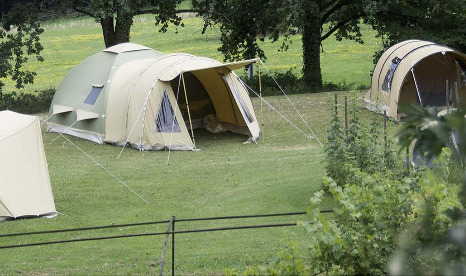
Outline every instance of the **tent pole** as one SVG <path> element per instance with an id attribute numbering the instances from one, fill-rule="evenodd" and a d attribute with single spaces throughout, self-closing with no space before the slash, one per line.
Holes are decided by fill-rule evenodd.
<path id="1" fill-rule="evenodd" d="M 185 84 L 184 73 L 181 73 L 182 77 L 183 86 L 185 97 L 185 99 L 187 107 L 188 115 L 190 126 L 192 138 L 193 140 L 194 148 L 196 148 L 194 135 L 192 123 L 190 112 L 188 99 L 187 94 L 186 88 Z"/>
<path id="2" fill-rule="evenodd" d="M 456 98 L 456 106 L 459 110 L 459 108 L 461 105 L 460 99 L 458 91 L 458 83 L 456 80 L 454 83 L 454 90 Z"/>
<path id="3" fill-rule="evenodd" d="M 411 72 L 414 80 L 416 89 L 418 96 L 421 106 L 421 107 L 423 106 L 421 98 L 419 91 L 418 86 L 414 73 L 414 68 L 411 68 Z"/>
<path id="4" fill-rule="evenodd" d="M 449 82 L 450 81 L 446 80 L 446 105 L 447 115 L 449 112 L 449 103 L 450 105 L 449 100 L 450 97 L 449 92 L 449 88 L 448 90 L 449 86 Z"/>
<path id="5" fill-rule="evenodd" d="M 258 64 L 258 71 L 259 89 L 260 106 L 261 118 L 261 124 L 262 130 L 261 128 L 262 134 L 262 139 L 264 144 L 265 142 L 264 124 L 263 109 L 262 92 L 261 75 L 261 64 Z"/>

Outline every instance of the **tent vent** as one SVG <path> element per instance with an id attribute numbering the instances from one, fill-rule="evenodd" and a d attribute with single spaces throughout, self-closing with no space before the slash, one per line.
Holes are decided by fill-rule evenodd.
<path id="1" fill-rule="evenodd" d="M 397 57 L 395 57 L 392 61 L 392 63 L 389 69 L 388 70 L 383 82 L 382 86 L 382 90 L 386 92 L 390 92 L 394 74 L 398 66 L 401 61 L 401 59 Z"/>
<path id="2" fill-rule="evenodd" d="M 96 102 L 104 86 L 102 85 L 93 85 L 91 90 L 84 102 L 86 104 L 90 105 L 94 105 Z"/>
<path id="3" fill-rule="evenodd" d="M 156 124 L 155 127 L 154 132 L 164 132 L 166 133 L 181 132 L 181 130 L 178 123 L 173 109 L 171 104 L 166 90 L 165 89 L 163 95 L 156 120 Z"/>

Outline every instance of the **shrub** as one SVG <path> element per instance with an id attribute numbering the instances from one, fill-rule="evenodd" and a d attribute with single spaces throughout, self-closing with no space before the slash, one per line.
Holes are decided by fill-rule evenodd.
<path id="1" fill-rule="evenodd" d="M 0 110 L 10 110 L 15 111 L 21 113 L 25 113 L 29 114 L 43 112 L 48 110 L 49 108 L 55 92 L 55 89 L 49 89 L 40 91 L 36 91 L 36 94 L 31 94 L 11 92 L 11 93 L 2 94 L 0 98 Z"/>

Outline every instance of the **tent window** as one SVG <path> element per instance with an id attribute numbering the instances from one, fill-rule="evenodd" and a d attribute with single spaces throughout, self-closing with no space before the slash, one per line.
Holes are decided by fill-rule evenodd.
<path id="1" fill-rule="evenodd" d="M 225 76 L 222 76 L 222 77 L 225 82 L 231 89 L 231 91 L 237 101 L 239 105 L 239 107 L 248 124 L 252 123 L 254 120 L 252 115 L 243 99 L 239 93 L 236 86 L 232 83 L 230 86 Z"/>
<path id="2" fill-rule="evenodd" d="M 397 57 L 395 57 L 392 61 L 392 63 L 390 67 L 385 76 L 382 86 L 382 90 L 386 92 L 390 92 L 394 75 L 395 72 L 398 66 L 401 61 L 401 59 Z"/>
<path id="3" fill-rule="evenodd" d="M 94 105 L 96 102 L 104 86 L 102 85 L 93 85 L 93 86 L 90 92 L 84 102 L 86 104 L 90 105 Z"/>
<path id="4" fill-rule="evenodd" d="M 156 124 L 155 127 L 154 132 L 163 132 L 168 133 L 181 132 L 179 125 L 176 118 L 175 113 L 170 102 L 167 91 L 165 89 L 164 92 L 156 120 Z"/>

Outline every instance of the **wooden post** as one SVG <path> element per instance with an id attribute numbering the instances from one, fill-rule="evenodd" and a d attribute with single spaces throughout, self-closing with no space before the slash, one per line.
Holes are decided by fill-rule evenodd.
<path id="1" fill-rule="evenodd" d="M 261 126 L 262 138 L 262 142 L 265 143 L 264 123 L 263 109 L 262 92 L 261 75 L 261 68 L 259 63 L 258 66 L 258 72 L 259 90 L 260 103 L 261 121 Z"/>
<path id="2" fill-rule="evenodd" d="M 410 161 L 409 146 L 407 146 L 406 149 L 406 161 L 407 171 L 407 175 L 411 174 L 410 173 Z"/>
<path id="3" fill-rule="evenodd" d="M 384 112 L 384 155 L 387 151 L 387 113 L 385 109 Z"/>
<path id="4" fill-rule="evenodd" d="M 348 123 L 348 119 L 347 112 L 348 114 L 347 105 L 347 97 L 345 94 L 344 100 L 345 116 L 345 126 L 346 134 L 346 138 L 348 138 L 349 134 Z"/>
<path id="5" fill-rule="evenodd" d="M 196 148 L 195 139 L 193 129 L 191 117 L 189 105 L 187 94 L 186 88 L 185 84 L 184 73 L 182 73 L 182 78 L 183 86 L 185 97 L 185 99 L 187 107 L 188 115 L 191 131 L 194 147 L 195 148 Z"/>
<path id="6" fill-rule="evenodd" d="M 337 111 L 337 106 L 338 102 L 337 98 L 337 94 L 335 94 L 334 97 L 334 102 L 335 114 L 337 115 L 338 114 Z"/>

